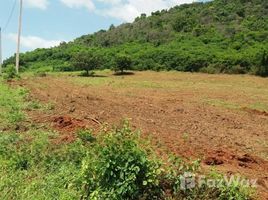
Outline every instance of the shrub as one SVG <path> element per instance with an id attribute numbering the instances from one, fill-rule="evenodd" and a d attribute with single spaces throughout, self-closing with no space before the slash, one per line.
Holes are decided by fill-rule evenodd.
<path id="1" fill-rule="evenodd" d="M 150 160 L 146 151 L 141 148 L 138 143 L 139 139 L 139 134 L 132 132 L 127 124 L 125 124 L 122 129 L 118 129 L 104 136 L 100 142 L 94 147 L 93 151 L 83 162 L 82 172 L 84 181 L 86 184 L 86 189 L 84 197 L 88 197 L 92 200 L 100 200 L 104 199 L 115 200 L 138 199 L 142 197 L 145 199 L 154 199 L 154 197 L 160 196 L 159 183 L 159 176 L 161 172 L 160 165 L 157 161 Z"/>
<path id="2" fill-rule="evenodd" d="M 5 73 L 3 77 L 5 80 L 9 80 L 19 77 L 17 73 L 16 72 L 15 66 L 11 65 L 9 65 L 4 69 L 4 73 Z"/>

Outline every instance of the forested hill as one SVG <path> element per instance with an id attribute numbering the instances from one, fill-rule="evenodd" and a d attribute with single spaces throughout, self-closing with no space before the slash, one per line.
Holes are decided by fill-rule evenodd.
<path id="1" fill-rule="evenodd" d="M 144 14 L 136 18 L 134 22 L 123 24 L 117 27 L 111 26 L 108 31 L 102 30 L 94 34 L 86 35 L 76 39 L 72 42 L 67 43 L 63 43 L 58 47 L 47 49 L 40 49 L 22 54 L 21 65 L 26 69 L 61 70 L 59 71 L 75 70 L 71 63 L 72 57 L 80 51 L 86 52 L 90 51 L 102 59 L 102 68 L 111 68 L 114 64 L 114 58 L 119 54 L 125 54 L 131 57 L 133 64 L 132 68 L 135 70 L 160 70 L 199 71 L 211 73 L 250 73 L 264 76 L 268 74 L 268 0 L 213 0 L 215 1 L 204 3 L 196 3 L 185 5 L 177 6 L 168 10 L 157 11 L 148 17 Z M 4 62 L 5 66 L 14 63 L 14 56 Z"/>

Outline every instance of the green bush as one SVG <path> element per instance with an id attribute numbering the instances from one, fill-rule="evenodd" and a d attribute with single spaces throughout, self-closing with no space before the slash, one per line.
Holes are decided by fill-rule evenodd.
<path id="1" fill-rule="evenodd" d="M 139 146 L 139 135 L 129 129 L 129 127 L 126 123 L 122 129 L 118 129 L 105 135 L 93 148 L 93 150 L 83 162 L 82 172 L 84 181 L 86 184 L 84 197 L 93 200 L 98 200 L 107 199 L 112 200 L 143 199 L 153 199 L 158 197 L 162 194 L 159 188 L 159 176 L 161 172 L 160 165 L 158 162 L 150 159 L 148 153 Z"/>
<path id="2" fill-rule="evenodd" d="M 16 72 L 15 66 L 11 65 L 8 65 L 4 70 L 4 74 L 3 78 L 6 80 L 10 80 L 16 78 L 18 78 L 19 77 L 17 73 Z"/>

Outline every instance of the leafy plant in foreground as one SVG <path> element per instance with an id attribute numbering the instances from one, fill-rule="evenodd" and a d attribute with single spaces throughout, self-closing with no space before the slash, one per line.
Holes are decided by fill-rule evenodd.
<path id="1" fill-rule="evenodd" d="M 141 199 L 139 198 L 148 199 L 154 199 L 160 196 L 159 177 L 161 170 L 159 162 L 149 159 L 146 151 L 141 148 L 138 143 L 139 137 L 137 133 L 131 131 L 126 124 L 122 129 L 118 129 L 107 134 L 98 142 L 91 152 L 83 162 L 82 170 L 83 178 L 85 185 L 85 190 L 84 199 L 97 200 L 107 199 L 112 200 Z"/>

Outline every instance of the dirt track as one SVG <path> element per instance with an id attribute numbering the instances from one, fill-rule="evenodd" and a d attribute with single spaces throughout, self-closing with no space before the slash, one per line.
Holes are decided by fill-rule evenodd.
<path id="1" fill-rule="evenodd" d="M 261 111 L 242 106 L 234 109 L 229 105 L 224 106 L 201 100 L 205 97 L 211 99 L 222 99 L 229 102 L 247 102 L 252 100 L 228 86 L 227 80 L 226 87 L 222 86 L 217 88 L 209 88 L 205 90 L 203 86 L 199 86 L 200 77 L 192 77 L 195 81 L 193 86 L 177 87 L 162 86 L 157 73 L 147 75 L 138 74 L 136 77 L 116 78 L 100 84 L 86 84 L 78 82 L 76 77 L 62 76 L 56 77 L 52 76 L 41 78 L 29 78 L 20 82 L 20 84 L 30 89 L 32 97 L 44 103 L 54 103 L 55 109 L 50 113 L 34 112 L 28 113 L 38 123 L 49 123 L 55 128 L 63 132 L 63 141 L 71 141 L 71 132 L 77 128 L 84 127 L 98 129 L 103 123 L 117 124 L 124 118 L 129 118 L 132 126 L 141 130 L 143 134 L 151 136 L 160 153 L 167 152 L 173 152 L 185 158 L 201 158 L 205 169 L 214 164 L 220 171 L 230 174 L 240 173 L 250 178 L 258 178 L 258 182 L 263 199 L 268 198 L 268 117 L 266 111 Z M 143 87 L 129 86 L 126 80 L 142 82 L 146 78 L 157 81 L 157 85 L 150 84 Z M 179 85 L 184 83 L 181 79 L 176 79 L 175 75 L 171 75 L 167 78 L 172 83 Z M 257 97 L 267 102 L 268 93 Z M 228 80 L 228 76 L 223 78 L 218 78 Z M 119 88 L 116 84 L 119 79 Z"/>

